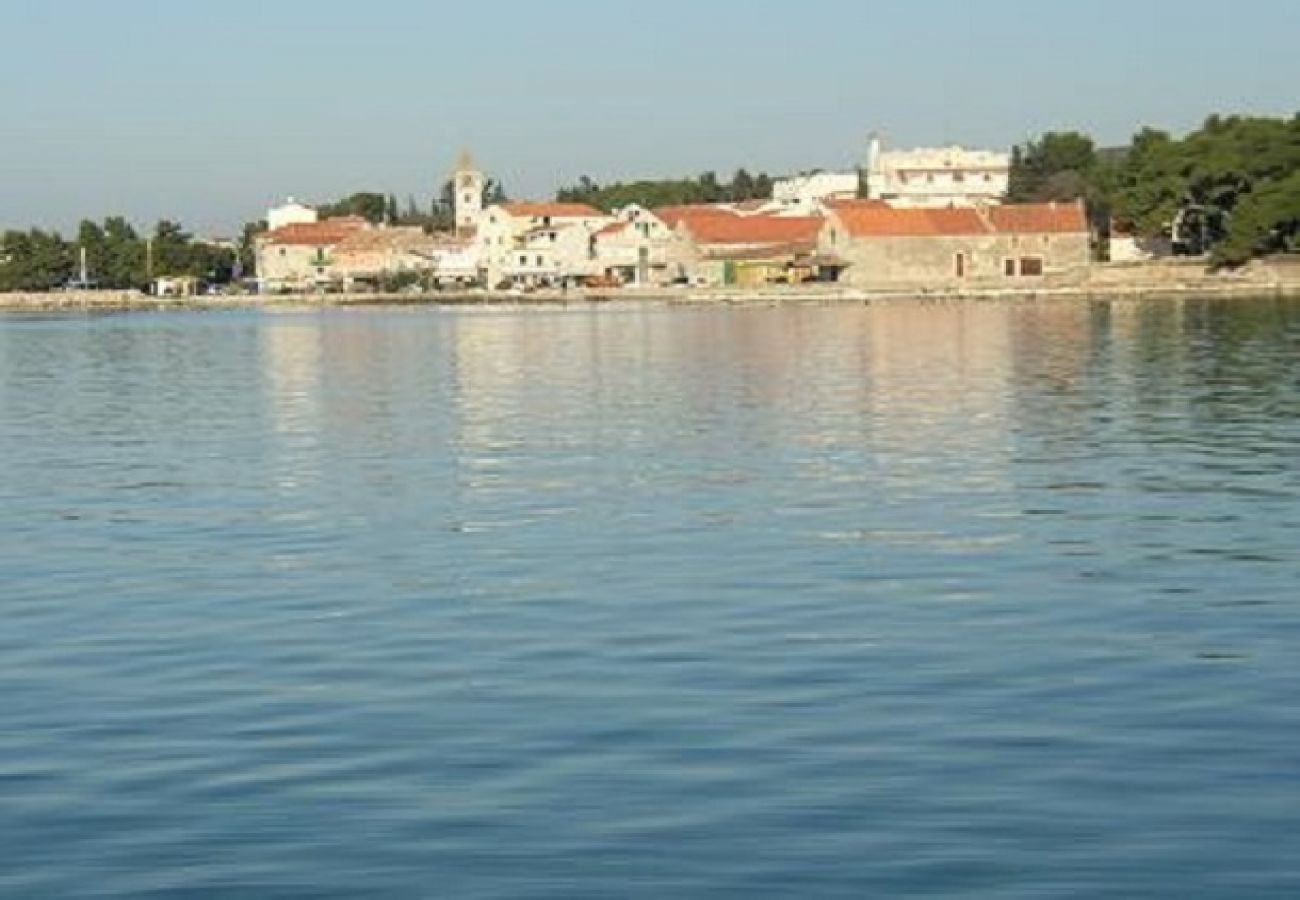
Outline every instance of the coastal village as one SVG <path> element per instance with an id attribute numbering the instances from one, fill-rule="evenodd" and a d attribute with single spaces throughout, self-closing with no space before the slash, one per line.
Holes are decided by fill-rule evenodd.
<path id="1" fill-rule="evenodd" d="M 1080 279 L 1091 263 L 1093 239 L 1083 202 L 1005 204 L 1012 164 L 1011 153 L 954 147 L 891 151 L 872 138 L 861 170 L 813 172 L 775 181 L 769 199 L 650 208 L 634 204 L 610 211 L 572 202 L 485 202 L 490 177 L 464 152 L 454 167 L 454 229 L 434 233 L 417 226 L 374 223 L 358 216 L 326 217 L 313 207 L 291 200 L 267 212 L 267 230 L 255 239 L 256 278 L 259 293 L 373 292 L 402 275 L 414 290 L 515 290 L 741 288 L 833 283 L 850 287 L 904 289 L 935 286 L 1065 284 Z M 1151 254 L 1133 242 L 1118 251 L 1134 258 Z"/>
<path id="2" fill-rule="evenodd" d="M 942 296 L 1132 296 L 1300 292 L 1300 172 L 1295 152 L 1300 119 L 1210 116 L 1201 128 L 1179 139 L 1150 127 L 1137 132 L 1127 146 L 1104 148 L 1080 132 L 1051 132 L 1005 151 L 950 146 L 899 150 L 872 135 L 855 165 L 838 170 L 815 169 L 776 179 L 739 169 L 729 185 L 708 171 L 695 179 L 644 180 L 600 186 L 587 177 L 544 200 L 511 202 L 492 172 L 466 151 L 435 180 L 444 186 L 426 214 L 411 197 L 404 214 L 393 196 L 361 191 L 336 202 L 304 203 L 291 198 L 256 216 L 237 240 L 199 239 L 168 219 L 143 232 L 118 215 L 82 223 L 72 239 L 39 228 L 0 234 L 0 295 L 9 307 L 190 299 L 200 294 L 225 298 L 336 297 L 338 302 L 386 301 L 408 295 L 446 301 L 534 296 L 546 299 L 632 297 L 702 298 Z"/>

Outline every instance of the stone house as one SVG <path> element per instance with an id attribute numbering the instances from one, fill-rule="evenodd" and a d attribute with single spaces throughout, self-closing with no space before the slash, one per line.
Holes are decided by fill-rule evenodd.
<path id="1" fill-rule="evenodd" d="M 817 240 L 824 221 L 821 217 L 761 215 L 743 215 L 715 206 L 666 207 L 655 212 L 659 218 L 672 227 L 677 237 L 670 247 L 668 262 L 673 279 L 699 285 L 753 287 L 767 284 L 802 280 L 810 275 L 811 260 L 817 249 Z"/>
<path id="2" fill-rule="evenodd" d="M 361 229 L 349 235 L 333 249 L 328 275 L 333 281 L 342 282 L 347 289 L 363 286 L 379 287 L 389 277 L 408 273 L 431 276 L 434 269 L 437 240 L 419 227 L 401 226 L 390 226 Z"/>
<path id="3" fill-rule="evenodd" d="M 838 270 L 840 282 L 861 287 L 956 287 L 968 284 L 1015 284 L 1067 280 L 1085 275 L 1091 260 L 1091 234 L 1082 202 L 936 209 L 892 207 L 883 202 L 856 201 L 832 204 L 818 238 L 818 256 Z"/>
<path id="4" fill-rule="evenodd" d="M 335 249 L 352 235 L 373 227 L 365 219 L 358 217 L 341 217 L 315 222 L 302 222 L 290 224 L 258 236 L 254 244 L 254 250 L 259 290 L 264 293 L 310 290 L 324 287 L 336 280 L 332 272 Z"/>

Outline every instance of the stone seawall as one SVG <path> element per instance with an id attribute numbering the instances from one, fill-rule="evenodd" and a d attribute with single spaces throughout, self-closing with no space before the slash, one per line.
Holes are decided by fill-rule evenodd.
<path id="1" fill-rule="evenodd" d="M 347 294 L 174 298 L 158 298 L 132 292 L 68 292 L 0 294 L 0 311 L 106 312 L 128 310 L 191 310 L 248 308 L 292 309 L 378 305 L 504 305 L 517 306 L 622 302 L 689 303 L 870 302 L 876 300 L 936 299 L 973 300 L 1064 299 L 1092 300 L 1194 297 L 1300 296 L 1300 257 L 1284 257 L 1260 262 L 1229 272 L 1210 272 L 1200 261 L 1188 260 L 1096 264 L 1083 271 L 1039 281 L 894 284 L 851 288 L 834 284 L 810 284 L 797 286 L 634 289 L 581 289 L 564 291 L 506 292 L 469 291 L 420 294 Z"/>

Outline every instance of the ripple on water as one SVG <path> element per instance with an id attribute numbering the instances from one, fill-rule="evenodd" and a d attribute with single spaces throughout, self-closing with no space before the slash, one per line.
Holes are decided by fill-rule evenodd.
<path id="1" fill-rule="evenodd" d="M 1290 896 L 1300 893 L 1296 674 L 1300 409 L 1293 363 L 1300 309 L 1294 302 L 1189 303 L 1163 306 L 944 304 L 742 309 L 419 310 L 0 319 L 0 796 L 0 894 L 7 896 L 973 896 Z"/>

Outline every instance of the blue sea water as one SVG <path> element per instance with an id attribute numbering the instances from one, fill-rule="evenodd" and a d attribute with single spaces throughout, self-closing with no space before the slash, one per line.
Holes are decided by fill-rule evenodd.
<path id="1" fill-rule="evenodd" d="M 1300 897 L 1300 302 L 956 304 L 734 308 L 400 309 L 0 318 L 0 897 Z"/>

